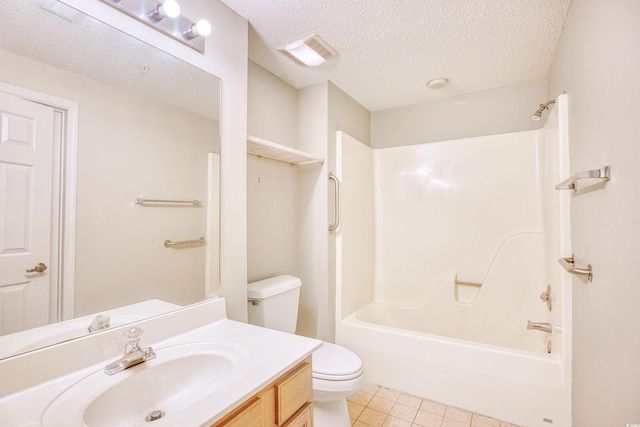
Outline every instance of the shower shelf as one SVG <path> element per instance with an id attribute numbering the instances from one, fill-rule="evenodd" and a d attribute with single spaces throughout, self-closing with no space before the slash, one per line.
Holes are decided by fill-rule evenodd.
<path id="1" fill-rule="evenodd" d="M 247 152 L 251 154 L 276 160 L 295 165 L 309 163 L 324 163 L 324 158 L 314 156 L 299 150 L 288 147 L 266 140 L 252 136 L 247 136 Z"/>
<path id="2" fill-rule="evenodd" d="M 554 187 L 558 190 L 570 190 L 577 191 L 577 181 L 584 179 L 600 179 L 603 181 L 610 181 L 610 166 L 607 165 L 602 168 L 593 170 L 580 171 L 575 174 Z"/>

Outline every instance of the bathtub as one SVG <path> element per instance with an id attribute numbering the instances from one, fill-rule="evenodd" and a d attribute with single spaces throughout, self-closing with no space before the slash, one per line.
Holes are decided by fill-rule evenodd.
<path id="1" fill-rule="evenodd" d="M 570 396 L 566 389 L 568 375 L 563 369 L 561 354 L 512 349 L 409 330 L 386 325 L 371 317 L 376 314 L 393 318 L 392 308 L 374 304 L 365 307 L 343 320 L 338 328 L 337 342 L 357 353 L 363 359 L 366 382 L 395 389 L 522 426 L 533 427 L 554 426 L 570 427 Z"/>
<path id="2" fill-rule="evenodd" d="M 336 342 L 358 354 L 363 360 L 366 381 L 526 427 L 571 426 L 571 277 L 558 265 L 558 258 L 570 256 L 569 193 L 556 191 L 555 185 L 569 175 L 566 95 L 560 96 L 543 129 L 422 144 L 375 149 L 340 131 L 336 138 L 335 174 L 342 185 L 336 204 L 340 209 L 340 226 L 329 241 L 336 292 Z M 527 320 L 552 324 L 552 333 L 527 329 Z M 539 297 L 550 288 L 552 309 Z"/>

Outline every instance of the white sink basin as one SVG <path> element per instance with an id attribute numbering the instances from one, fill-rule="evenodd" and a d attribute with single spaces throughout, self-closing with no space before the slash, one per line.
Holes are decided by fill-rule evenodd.
<path id="1" fill-rule="evenodd" d="M 49 406 L 41 418 L 43 427 L 63 426 L 111 427 L 120 426 L 149 426 L 150 421 L 153 426 L 168 425 L 179 425 L 174 417 L 215 393 L 220 392 L 242 376 L 246 370 L 246 355 L 242 349 L 224 343 L 200 342 L 155 349 L 157 358 L 110 376 L 100 370 L 84 378 L 59 395 Z M 154 416 L 158 420 L 148 421 Z"/>

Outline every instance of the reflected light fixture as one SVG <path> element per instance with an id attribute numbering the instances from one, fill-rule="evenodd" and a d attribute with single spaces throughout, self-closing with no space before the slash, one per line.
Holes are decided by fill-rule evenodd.
<path id="1" fill-rule="evenodd" d="M 193 21 L 181 15 L 180 7 L 177 0 L 100 0 L 115 8 L 184 44 L 204 54 L 205 46 L 205 37 L 211 34 L 211 25 L 206 20 L 202 19 L 194 23 Z"/>
<path id="2" fill-rule="evenodd" d="M 85 15 L 67 5 L 62 3 L 57 0 L 46 0 L 39 6 L 42 8 L 56 15 L 73 23 L 77 22 Z"/>
<path id="3" fill-rule="evenodd" d="M 308 37 L 291 42 L 283 47 L 276 49 L 300 64 L 312 67 L 317 66 L 325 62 L 329 59 L 337 55 L 337 52 L 316 34 L 313 34 Z"/>

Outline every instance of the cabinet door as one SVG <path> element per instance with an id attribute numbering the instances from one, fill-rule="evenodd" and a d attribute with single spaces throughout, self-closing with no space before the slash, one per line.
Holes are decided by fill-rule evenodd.
<path id="1" fill-rule="evenodd" d="M 263 401 L 261 397 L 256 396 L 239 409 L 228 418 L 218 423 L 214 424 L 215 427 L 263 427 Z"/>
<path id="2" fill-rule="evenodd" d="M 285 422 L 302 407 L 308 402 L 312 402 L 312 375 L 311 364 L 305 363 L 298 368 L 276 385 L 277 420 L 279 425 Z"/>
<path id="3" fill-rule="evenodd" d="M 281 427 L 313 427 L 312 418 L 313 420 L 312 405 L 309 401 L 309 403 L 305 404 L 301 410 Z"/>

